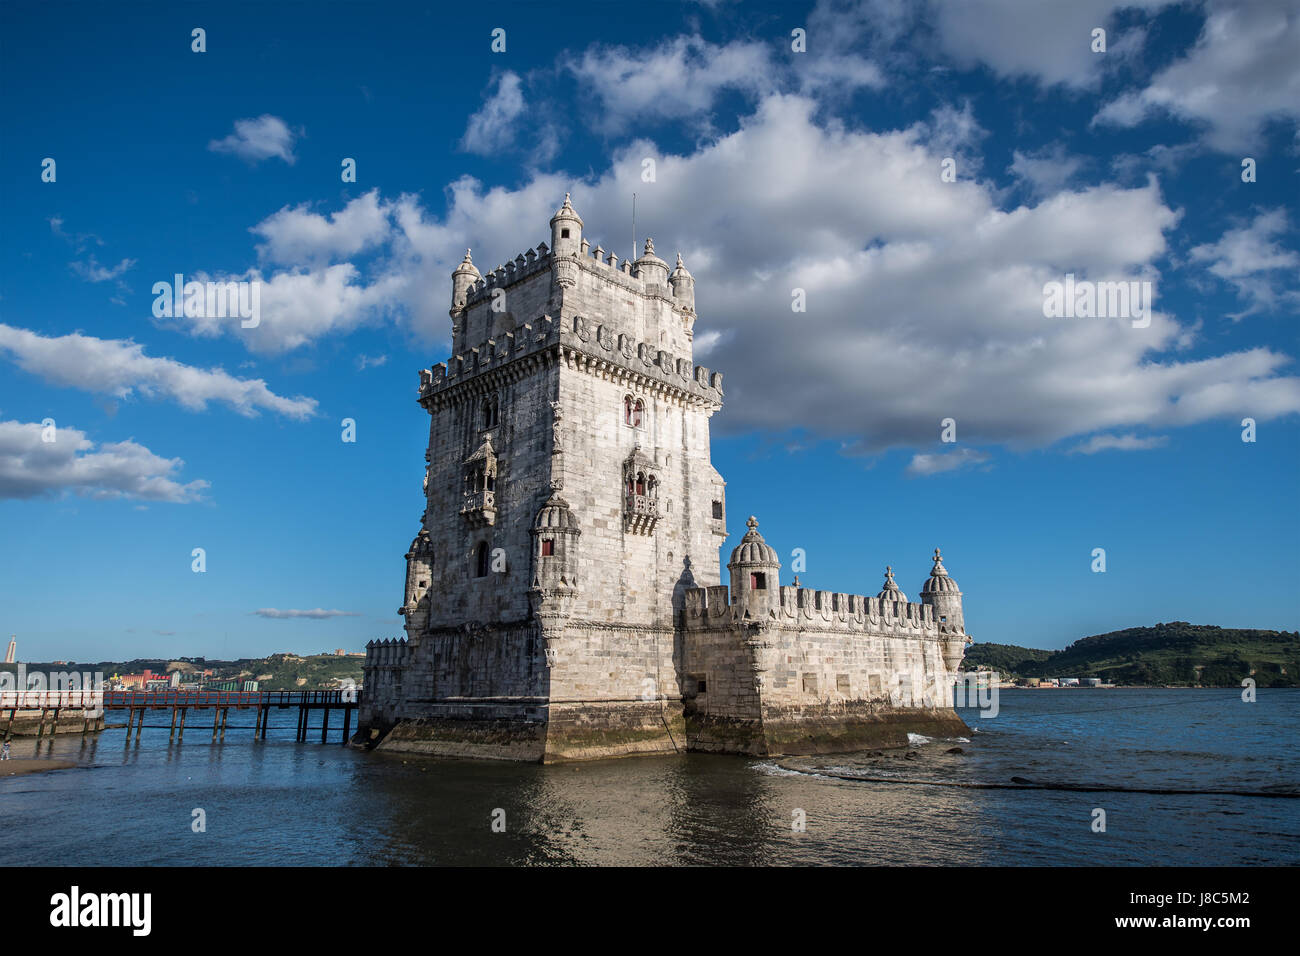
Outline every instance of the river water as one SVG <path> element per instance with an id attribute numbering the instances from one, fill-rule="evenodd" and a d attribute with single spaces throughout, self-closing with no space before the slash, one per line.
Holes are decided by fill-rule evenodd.
<path id="1" fill-rule="evenodd" d="M 116 728 L 92 738 L 14 739 L 13 756 L 78 760 L 78 768 L 5 778 L 0 762 L 0 864 L 139 865 L 441 865 L 595 864 L 600 865 L 983 865 L 1227 865 L 1300 863 L 1300 800 L 1262 795 L 1300 792 L 1300 690 L 1260 690 L 1257 703 L 1243 703 L 1237 690 L 1056 690 L 1002 691 L 996 718 L 960 710 L 972 733 L 954 741 L 917 739 L 905 750 L 808 758 L 754 759 L 693 754 L 549 766 L 392 756 L 341 747 L 337 713 L 329 744 L 294 742 L 295 711 L 275 712 L 266 742 L 253 742 L 253 711 L 232 711 L 225 744 L 212 745 L 201 716 L 189 725 L 184 745 L 167 745 L 169 713 L 156 711 L 137 745 Z M 1128 792 L 1124 790 L 1233 790 L 1253 794 Z M 195 810 L 202 810 L 207 829 L 194 833 Z"/>

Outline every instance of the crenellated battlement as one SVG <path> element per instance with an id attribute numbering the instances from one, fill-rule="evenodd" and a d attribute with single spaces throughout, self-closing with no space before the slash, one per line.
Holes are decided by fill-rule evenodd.
<path id="1" fill-rule="evenodd" d="M 587 240 L 583 238 L 580 251 L 561 258 L 574 263 L 617 284 L 628 291 L 643 295 L 661 295 L 666 298 L 675 298 L 671 285 L 666 287 L 656 282 L 651 282 L 634 261 L 620 257 L 613 251 L 606 252 L 600 244 L 592 248 Z M 469 284 L 465 306 L 470 307 L 491 298 L 496 289 L 505 290 L 538 274 L 550 271 L 557 259 L 543 241 L 536 248 L 528 249 L 486 273 L 478 280 Z"/>
<path id="2" fill-rule="evenodd" d="M 798 628 L 820 626 L 875 633 L 890 631 L 913 636 L 942 637 L 956 630 L 937 622 L 933 607 L 924 603 L 882 600 L 875 597 L 794 586 L 779 586 L 779 602 L 766 619 L 768 624 Z M 730 626 L 743 616 L 744 601 L 732 598 L 727 585 L 688 589 L 683 596 L 687 627 L 697 629 L 710 629 Z"/>
<path id="3" fill-rule="evenodd" d="M 467 308 L 490 297 L 493 289 L 505 289 L 542 272 L 549 271 L 551 262 L 551 253 L 546 243 L 542 242 L 534 249 L 528 249 L 483 275 L 481 279 L 469 285 L 466 302 Z"/>
<path id="4" fill-rule="evenodd" d="M 448 361 L 420 371 L 419 397 L 423 405 L 435 395 L 486 372 L 543 352 L 552 351 L 571 365 L 604 375 L 621 375 L 636 383 L 660 390 L 675 389 L 699 402 L 720 407 L 723 401 L 722 374 L 617 331 L 606 325 L 592 323 L 582 316 L 574 316 L 562 323 L 545 314 L 537 323 L 527 323 L 451 357 Z"/>
<path id="5" fill-rule="evenodd" d="M 366 643 L 366 653 L 363 667 L 367 669 L 385 667 L 402 667 L 407 663 L 409 656 L 408 642 L 406 638 L 373 640 Z"/>

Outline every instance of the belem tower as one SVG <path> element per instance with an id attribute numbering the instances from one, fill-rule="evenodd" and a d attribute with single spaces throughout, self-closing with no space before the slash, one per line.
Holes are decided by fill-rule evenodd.
<path id="1" fill-rule="evenodd" d="M 966 646 L 961 594 L 937 552 L 918 604 L 908 600 L 887 571 L 884 588 L 873 598 L 781 584 L 779 559 L 751 516 L 722 576 L 719 550 L 728 537 L 725 481 L 711 464 L 709 421 L 723 407 L 722 374 L 693 364 L 694 280 L 678 255 L 674 268 L 656 256 L 651 239 L 634 263 L 589 243 L 568 195 L 550 222 L 551 239 L 482 276 L 468 254 L 452 274 L 452 358 L 420 373 L 419 402 L 430 413 L 424 515 L 406 557 L 405 638 L 368 644 L 358 742 L 392 751 L 547 762 L 687 750 L 762 755 L 834 752 L 905 743 L 909 732 L 948 736 L 968 732 L 952 707 L 951 686 Z"/>

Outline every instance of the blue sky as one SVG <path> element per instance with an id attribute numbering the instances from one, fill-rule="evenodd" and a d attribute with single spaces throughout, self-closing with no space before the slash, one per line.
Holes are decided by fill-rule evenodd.
<path id="1" fill-rule="evenodd" d="M 404 551 L 419 521 L 427 415 L 415 403 L 416 370 L 447 358 L 450 272 L 468 245 L 487 269 L 546 239 L 548 216 L 570 190 L 591 239 L 627 255 L 632 191 L 637 193 L 637 233 L 683 255 L 697 282 L 696 360 L 726 373 L 727 406 L 713 421 L 714 463 L 727 481 L 733 546 L 750 512 L 784 560 L 804 549 L 804 585 L 874 595 L 888 563 L 914 598 L 937 544 L 965 594 L 967 626 L 976 639 L 1057 648 L 1085 634 L 1166 620 L 1291 629 L 1300 624 L 1297 485 L 1298 414 L 1300 14 L 1295 3 L 1075 3 L 1059 7 L 1021 0 L 907 4 L 657 4 L 638 18 L 604 7 L 491 4 L 454 16 L 423 4 L 6 4 L 0 7 L 0 177 L 0 634 L 16 634 L 24 660 L 314 652 L 399 634 Z M 261 281 L 262 324 L 154 317 L 152 286 L 177 274 Z M 1155 292 L 1152 322 L 1044 317 L 1042 285 L 1070 273 L 1093 280 L 1150 280 Z M 357 182 L 340 181 L 343 158 L 356 159 Z M 342 419 L 357 421 L 357 442 L 340 441 Z M 1106 549 L 1107 572 L 1091 571 L 1093 548 Z M 956 421 L 956 443 L 940 441 L 942 419 Z M 206 30 L 206 52 L 191 51 L 193 28 Z M 1241 441 L 1244 417 L 1256 420 L 1257 441 Z M 207 571 L 192 572 L 192 549 L 205 549 Z M 1106 52 L 1090 50 L 1096 27 L 1106 30 Z M 791 311 L 793 289 L 804 289 L 807 311 Z"/>

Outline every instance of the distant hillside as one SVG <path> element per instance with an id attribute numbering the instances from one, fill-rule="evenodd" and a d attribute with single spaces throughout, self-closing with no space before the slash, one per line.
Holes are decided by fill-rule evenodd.
<path id="1" fill-rule="evenodd" d="M 1260 687 L 1300 686 L 1300 632 L 1224 628 L 1171 621 L 1150 627 L 1137 627 L 1083 638 L 1056 652 L 998 644 L 973 644 L 967 648 L 964 667 L 993 669 L 1007 677 L 1095 677 L 1119 685 L 1239 686 L 1243 678 L 1252 676 Z"/>
<path id="2" fill-rule="evenodd" d="M 163 659 L 135 659 L 127 661 L 69 662 L 63 664 L 41 663 L 26 663 L 28 672 L 70 671 L 100 673 L 110 679 L 113 675 L 140 674 L 146 668 L 157 674 L 164 675 L 179 669 L 184 676 L 210 669 L 214 672 L 210 680 L 236 679 L 259 680 L 259 690 L 315 690 L 338 689 L 343 679 L 350 679 L 361 685 L 363 658 L 329 655 L 300 656 L 289 654 L 276 654 L 266 658 L 226 661 L 201 658 Z M 15 665 L 0 665 L 0 670 L 15 670 Z"/>

